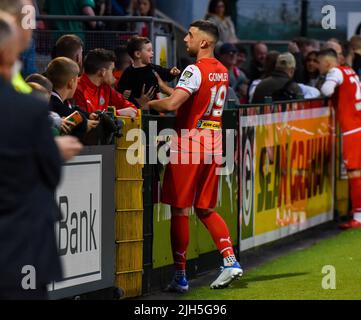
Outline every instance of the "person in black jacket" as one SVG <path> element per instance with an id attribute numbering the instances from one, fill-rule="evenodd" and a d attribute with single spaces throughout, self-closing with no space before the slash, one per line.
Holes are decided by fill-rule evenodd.
<path id="1" fill-rule="evenodd" d="M 17 29 L 13 27 L 14 21 L 8 21 L 5 13 L 0 13 L 0 99 L 1 115 L 4 120 L 0 128 L 0 300 L 7 299 L 47 299 L 47 284 L 53 281 L 58 281 L 62 279 L 62 274 L 55 236 L 54 223 L 61 218 L 55 199 L 55 191 L 60 179 L 62 160 L 68 160 L 81 149 L 81 145 L 72 137 L 62 137 L 55 141 L 52 134 L 48 117 L 48 107 L 46 103 L 29 95 L 24 95 L 16 92 L 11 85 L 12 69 L 19 55 L 18 50 L 19 46 Z M 34 286 L 28 288 L 23 279 L 27 276 L 32 276 Z M 70 142 L 70 147 L 65 146 Z"/>
<path id="2" fill-rule="evenodd" d="M 119 81 L 117 89 L 121 93 L 130 101 L 138 107 L 140 107 L 139 99 L 140 99 L 143 93 L 148 93 L 151 100 L 157 99 L 159 92 L 160 92 L 157 78 L 155 74 L 156 72 L 163 81 L 169 82 L 175 79 L 181 72 L 175 67 L 171 69 L 167 69 L 157 65 L 152 64 L 153 55 L 152 42 L 147 38 L 137 36 L 130 39 L 127 46 L 128 53 L 133 60 L 133 64 L 126 69 Z"/>
<path id="3" fill-rule="evenodd" d="M 260 82 L 256 88 L 253 98 L 252 103 L 264 103 L 266 97 L 271 97 L 273 101 L 278 101 L 293 100 L 302 97 L 302 90 L 294 80 L 292 80 L 293 78 L 296 66 L 296 61 L 291 53 L 285 53 L 278 56 L 276 64 L 275 69 L 270 76 L 264 79 Z"/>
<path id="4" fill-rule="evenodd" d="M 350 41 L 351 50 L 353 54 L 352 68 L 353 68 L 358 75 L 361 80 L 361 37 L 360 35 L 356 35 L 352 37 Z"/>
<path id="5" fill-rule="evenodd" d="M 51 93 L 50 104 L 50 109 L 61 117 L 67 117 L 75 111 L 79 112 L 83 120 L 79 125 L 74 128 L 71 134 L 82 140 L 89 131 L 97 127 L 99 123 L 97 114 L 89 114 L 78 107 L 71 104 L 70 99 L 72 99 L 76 90 L 78 81 L 79 66 L 71 59 L 64 57 L 60 57 L 51 61 L 48 66 L 46 73 L 47 78 L 53 83 L 53 92 Z"/>

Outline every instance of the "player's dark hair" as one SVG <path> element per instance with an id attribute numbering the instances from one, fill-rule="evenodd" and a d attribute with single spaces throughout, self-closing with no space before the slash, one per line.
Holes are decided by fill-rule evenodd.
<path id="1" fill-rule="evenodd" d="M 219 38 L 219 31 L 217 25 L 210 21 L 204 20 L 197 20 L 190 25 L 190 27 L 194 27 L 210 35 L 214 38 L 215 42 L 218 42 Z"/>
<path id="2" fill-rule="evenodd" d="M 330 48 L 326 48 L 328 49 L 323 49 L 317 53 L 317 56 L 318 58 L 323 57 L 332 57 L 336 59 L 337 59 L 337 54 L 335 50 Z"/>
<path id="3" fill-rule="evenodd" d="M 108 50 L 104 49 L 96 49 L 89 51 L 85 58 L 84 65 L 84 70 L 86 74 L 93 75 L 97 73 L 100 69 L 105 68 L 109 68 L 111 64 L 112 63 L 116 61 L 116 57 L 113 51 Z"/>
<path id="4" fill-rule="evenodd" d="M 141 51 L 144 45 L 151 43 L 150 39 L 149 39 L 145 37 L 135 36 L 128 40 L 127 49 L 127 51 L 130 57 L 134 59 L 136 50 L 137 51 Z"/>

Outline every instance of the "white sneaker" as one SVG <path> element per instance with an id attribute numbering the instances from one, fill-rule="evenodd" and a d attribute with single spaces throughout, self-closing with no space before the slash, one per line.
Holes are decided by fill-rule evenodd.
<path id="1" fill-rule="evenodd" d="M 227 287 L 231 282 L 235 280 L 239 280 L 242 276 L 243 275 L 243 271 L 241 267 L 238 262 L 237 262 L 230 266 L 226 266 L 222 267 L 222 269 L 221 273 L 218 277 L 210 286 L 211 289 L 221 289 Z"/>

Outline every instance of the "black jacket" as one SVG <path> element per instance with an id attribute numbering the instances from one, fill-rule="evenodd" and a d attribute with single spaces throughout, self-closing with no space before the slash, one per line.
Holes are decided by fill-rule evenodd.
<path id="1" fill-rule="evenodd" d="M 177 77 L 170 75 L 170 69 L 163 68 L 159 66 L 151 64 L 145 67 L 137 68 L 130 66 L 125 70 L 122 76 L 119 81 L 117 89 L 122 94 L 127 90 L 131 90 L 132 94 L 128 100 L 132 102 L 135 105 L 139 107 L 138 103 L 136 102 L 135 98 L 140 98 L 143 87 L 145 83 L 145 94 L 151 87 L 156 87 L 157 89 L 155 93 L 156 94 L 160 93 L 157 79 L 153 72 L 153 71 L 157 72 L 163 81 L 169 82 L 175 79 Z M 154 99 L 157 97 L 153 97 Z"/>
<path id="2" fill-rule="evenodd" d="M 13 288 L 19 288 L 23 279 L 22 268 L 28 265 L 35 267 L 37 285 L 43 285 L 55 280 L 60 280 L 62 273 L 55 240 L 54 223 L 60 219 L 60 212 L 55 200 L 55 191 L 60 179 L 62 161 L 51 131 L 51 126 L 48 116 L 48 106 L 41 101 L 27 95 L 23 95 L 14 91 L 12 87 L 0 79 L 0 106 L 3 123 L 0 127 L 0 289 Z"/>
<path id="3" fill-rule="evenodd" d="M 298 96 L 302 96 L 302 91 L 296 82 L 290 80 L 287 74 L 281 71 L 274 71 L 271 76 L 262 80 L 256 88 L 253 98 L 252 103 L 264 103 L 265 97 L 273 97 L 275 93 L 281 90 L 285 89 L 294 96 L 293 100 Z M 274 101 L 289 100 L 291 99 L 277 99 L 273 98 Z"/>
<path id="4" fill-rule="evenodd" d="M 87 118 L 90 116 L 86 112 L 78 107 L 74 106 L 70 106 L 66 103 L 62 102 L 62 100 L 54 94 L 55 93 L 56 95 L 56 91 L 52 95 L 51 97 L 49 107 L 50 105 L 50 110 L 56 113 L 61 117 L 67 117 L 73 113 L 73 112 L 78 111 L 82 117 L 83 118 L 83 122 L 73 129 L 72 134 L 80 139 L 84 138 L 87 132 Z"/>
<path id="5" fill-rule="evenodd" d="M 355 52 L 355 56 L 354 56 L 352 68 L 353 68 L 360 78 L 361 78 L 361 55 L 356 53 Z"/>

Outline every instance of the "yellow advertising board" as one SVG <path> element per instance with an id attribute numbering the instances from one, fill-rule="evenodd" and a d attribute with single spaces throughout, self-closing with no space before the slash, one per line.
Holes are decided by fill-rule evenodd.
<path id="1" fill-rule="evenodd" d="M 321 106 L 298 110 L 296 106 L 292 111 L 258 114 L 252 111 L 247 115 L 241 112 L 240 121 L 240 145 L 241 149 L 240 162 L 240 250 L 243 251 L 262 244 L 276 240 L 333 219 L 334 197 L 334 118 L 331 108 Z"/>

